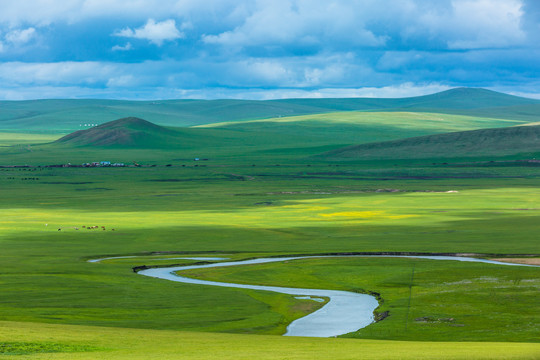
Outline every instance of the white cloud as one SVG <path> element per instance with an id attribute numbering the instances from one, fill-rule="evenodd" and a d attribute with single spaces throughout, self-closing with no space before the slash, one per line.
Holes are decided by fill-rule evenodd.
<path id="1" fill-rule="evenodd" d="M 403 41 L 408 45 L 433 45 L 433 40 L 447 48 L 460 49 L 499 47 L 537 41 L 538 19 L 530 16 L 528 26 L 526 21 L 535 0 L 388 0 L 383 2 L 375 0 L 352 1 L 348 0 L 253 0 L 249 1 L 217 0 L 132 0 L 127 7 L 125 0 L 69 0 L 58 6 L 57 0 L 44 0 L 20 1 L 0 0 L 0 24 L 8 24 L 10 29 L 24 25 L 38 27 L 58 22 L 69 24 L 106 18 L 122 22 L 145 21 L 149 18 L 170 20 L 149 23 L 139 28 L 128 27 L 116 32 L 122 36 L 146 39 L 157 44 L 183 37 L 183 31 L 189 29 L 199 33 L 206 44 L 246 47 L 276 46 L 347 47 L 384 47 L 390 43 Z"/>
<path id="2" fill-rule="evenodd" d="M 339 86 L 362 83 L 372 79 L 373 73 L 363 60 L 350 53 L 325 54 L 311 56 L 267 57 L 234 58 L 225 62 L 217 63 L 208 62 L 203 65 L 210 78 L 211 82 L 241 87 L 287 87 L 291 88 L 329 86 Z M 208 61 L 206 58 L 201 61 Z"/>
<path id="3" fill-rule="evenodd" d="M 110 63 L 93 62 L 89 61 L 85 62 L 79 62 L 65 61 L 67 62 L 45 63 L 34 63 L 10 62 L 0 63 L 0 81 L 6 84 L 21 85 L 60 85 L 87 84 L 89 85 L 102 83 L 115 75 L 122 66 Z"/>
<path id="4" fill-rule="evenodd" d="M 18 26 L 23 23 L 29 23 L 38 26 L 48 25 L 53 22 L 61 19 L 65 20 L 79 13 L 80 7 L 84 0 L 63 1 L 61 7 L 56 0 L 43 0 L 21 1 L 0 0 L 1 7 L 0 18 L 0 23 L 6 23 L 13 27 Z"/>
<path id="5" fill-rule="evenodd" d="M 203 39 L 206 43 L 240 47 L 249 46 L 281 45 L 288 44 L 296 46 L 300 45 L 313 46 L 330 39 L 335 43 L 346 41 L 353 46 L 379 46 L 384 44 L 387 39 L 383 36 L 377 36 L 367 28 L 364 21 L 368 10 L 372 1 L 366 1 L 362 4 L 345 1 L 308 1 L 304 0 L 288 1 L 278 1 L 262 0 L 257 2 L 255 7 L 251 9 L 234 29 L 217 34 L 204 35 Z"/>
<path id="6" fill-rule="evenodd" d="M 259 81 L 263 81 L 266 83 L 271 83 L 280 84 L 289 83 L 294 81 L 295 74 L 289 69 L 282 62 L 274 60 L 256 60 L 254 61 L 249 61 L 243 62 L 240 66 L 251 77 L 256 77 Z"/>
<path id="7" fill-rule="evenodd" d="M 45 98 L 109 98 L 143 100 L 166 99 L 239 99 L 266 100 L 296 98 L 339 98 L 362 97 L 404 97 L 424 95 L 449 89 L 450 87 L 436 84 L 424 85 L 403 84 L 395 86 L 376 88 L 325 88 L 312 90 L 292 89 L 264 89 L 250 88 L 246 89 L 208 88 L 193 89 L 162 87 L 145 87 L 135 90 L 129 87 L 125 88 L 113 86 L 104 88 L 94 88 L 82 85 L 78 86 L 44 86 L 6 87 L 0 84 L 0 100 L 21 100 Z"/>
<path id="8" fill-rule="evenodd" d="M 521 1 L 513 0 L 463 0 L 453 2 L 456 30 L 456 37 L 448 41 L 449 48 L 454 49 L 463 49 L 510 46 L 521 44 L 526 40 L 527 36 L 521 27 L 521 19 L 523 14 Z"/>
<path id="9" fill-rule="evenodd" d="M 141 20 L 150 17 L 158 17 L 171 16 L 171 9 L 175 7 L 179 3 L 187 1 L 183 0 L 130 0 L 129 4 L 124 0 L 74 0 L 62 1 L 60 5 L 58 0 L 22 0 L 18 1 L 8 0 L 0 0 L 0 23 L 6 23 L 14 27 L 24 23 L 36 26 L 43 26 L 58 22 L 74 23 L 86 20 L 107 17 L 122 19 L 137 19 Z M 194 3 L 189 9 L 195 7 Z M 200 3 L 197 7 L 203 7 Z"/>
<path id="10" fill-rule="evenodd" d="M 308 90 L 293 88 L 267 89 L 250 88 L 244 89 L 213 88 L 207 89 L 169 89 L 169 98 L 200 99 L 240 99 L 263 100 L 272 100 L 296 98 L 349 98 L 354 97 L 381 98 L 393 98 L 410 97 L 426 95 L 450 89 L 452 87 L 441 84 L 422 84 L 404 83 L 399 85 L 383 87 L 336 88 L 324 88 Z"/>
<path id="11" fill-rule="evenodd" d="M 131 98 L 135 93 L 160 94 L 164 96 L 239 97 L 328 96 L 405 93 L 412 93 L 433 83 L 486 87 L 502 86 L 526 93 L 532 88 L 540 88 L 536 81 L 539 65 L 540 1 L 536 0 L 354 0 L 130 0 L 128 7 L 125 0 L 70 0 L 58 7 L 58 0 L 0 0 L 0 86 L 38 87 L 85 88 L 77 94 L 85 94 L 94 88 L 96 94 L 113 95 L 103 89 L 123 91 Z M 140 47 L 144 41 L 161 46 L 150 51 L 129 51 Z M 123 56 L 119 52 L 129 52 L 129 63 L 113 63 Z M 92 46 L 84 46 L 85 37 L 91 37 Z M 176 40 L 175 46 L 162 46 Z M 60 63 L 46 63 L 57 58 Z M 89 36 L 88 28 L 96 29 Z M 407 88 L 404 84 L 416 84 Z"/>
<path id="12" fill-rule="evenodd" d="M 111 78 L 107 81 L 107 85 L 106 86 L 110 88 L 123 87 L 130 87 L 138 85 L 137 79 L 132 75 L 130 73 L 129 75 L 125 75 Z"/>
<path id="13" fill-rule="evenodd" d="M 112 35 L 116 36 L 132 38 L 143 39 L 147 40 L 159 46 L 161 46 L 166 41 L 171 41 L 185 37 L 185 34 L 179 31 L 176 27 L 176 23 L 174 19 L 165 20 L 161 22 L 157 22 L 153 19 L 149 19 L 145 25 L 134 30 L 130 28 L 126 28 L 116 32 Z"/>
<path id="14" fill-rule="evenodd" d="M 513 95 L 527 98 L 536 99 L 540 100 L 540 93 L 538 92 L 531 92 L 525 93 L 527 92 L 521 92 L 509 91 L 506 93 Z"/>
<path id="15" fill-rule="evenodd" d="M 521 45 L 527 40 L 527 34 L 522 28 L 523 13 L 523 0 L 459 0 L 443 1 L 439 2 L 431 2 L 409 1 L 407 7 L 399 7 L 389 10 L 390 17 L 386 19 L 390 26 L 394 26 L 398 31 L 396 36 L 400 37 L 404 43 L 410 46 L 419 48 L 466 49 L 494 48 Z"/>
<path id="16" fill-rule="evenodd" d="M 36 37 L 36 32 L 35 28 L 31 27 L 24 29 L 16 29 L 8 31 L 3 37 L 0 32 L 0 53 L 8 53 L 8 51 L 13 54 L 13 50 L 19 50 L 23 49 L 25 44 L 26 44 Z"/>
<path id="17" fill-rule="evenodd" d="M 124 45 L 125 46 L 116 45 L 111 48 L 112 51 L 128 51 L 133 49 L 133 47 L 131 43 L 129 42 Z"/>
<path id="18" fill-rule="evenodd" d="M 20 29 L 13 30 L 9 32 L 5 35 L 5 40 L 8 42 L 19 45 L 24 44 L 28 42 L 36 35 L 36 31 L 35 28 L 31 27 L 30 28 L 24 29 L 18 30 Z"/>

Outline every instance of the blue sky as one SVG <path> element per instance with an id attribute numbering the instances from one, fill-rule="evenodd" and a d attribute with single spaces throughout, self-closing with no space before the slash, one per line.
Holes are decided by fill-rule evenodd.
<path id="1" fill-rule="evenodd" d="M 268 99 L 294 97 L 341 97 L 364 96 L 396 97 L 422 95 L 460 86 L 481 87 L 540 99 L 540 1 L 532 0 L 245 0 L 0 0 L 0 99 L 15 100 L 45 98 L 113 98 L 117 99 L 216 98 Z"/>

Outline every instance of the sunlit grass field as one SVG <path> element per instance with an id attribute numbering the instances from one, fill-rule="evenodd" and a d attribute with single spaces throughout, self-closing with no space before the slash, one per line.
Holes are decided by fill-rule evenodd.
<path id="1" fill-rule="evenodd" d="M 0 132 L 0 147 L 4 147 L 18 145 L 29 145 L 45 143 L 51 142 L 59 138 L 61 135 L 60 133 L 56 134 L 43 134 L 35 133 L 31 134 L 22 132 Z"/>
<path id="2" fill-rule="evenodd" d="M 3 359 L 109 359 L 113 360 L 136 359 L 250 359 L 256 357 L 262 359 L 312 359 L 316 358 L 337 359 L 441 359 L 445 360 L 470 359 L 511 359 L 530 360 L 537 359 L 540 352 L 540 345 L 528 343 L 428 342 L 412 342 L 369 340 L 294 338 L 286 337 L 241 335 L 113 328 L 26 323 L 0 322 L 0 343 L 5 341 L 11 344 L 12 353 L 18 350 L 18 355 L 0 354 Z M 57 352 L 39 352 L 34 349 L 55 349 Z"/>
<path id="3" fill-rule="evenodd" d="M 353 235 L 357 230 L 369 231 L 374 228 L 387 228 L 387 240 L 376 240 L 380 245 L 376 250 L 391 250 L 399 240 L 398 251 L 440 251 L 497 253 L 504 252 L 535 252 L 537 245 L 534 230 L 539 213 L 540 194 L 528 188 L 467 189 L 443 191 L 396 193 L 310 194 L 303 199 L 286 193 L 249 195 L 249 203 L 243 195 L 221 194 L 229 198 L 229 204 L 218 209 L 210 204 L 185 204 L 195 197 L 185 194 L 188 199 L 182 200 L 182 190 L 154 193 L 150 185 L 132 186 L 128 192 L 141 191 L 139 196 L 132 198 L 120 190 L 118 196 L 114 195 L 115 183 L 110 190 L 83 184 L 74 191 L 65 191 L 33 198 L 33 206 L 8 207 L 0 210 L 0 236 L 6 238 L 26 233 L 37 235 L 82 238 L 90 236 L 109 237 L 121 237 L 141 231 L 158 233 L 170 229 L 195 228 L 200 227 L 208 230 L 224 228 L 240 231 L 246 229 L 266 231 L 289 228 L 299 232 L 313 232 L 311 241 L 320 245 L 305 251 L 318 251 L 327 248 L 335 250 L 335 246 L 322 244 L 338 234 L 350 234 L 345 250 L 362 249 L 368 244 L 356 242 L 354 238 L 362 238 L 362 234 Z M 452 244 L 420 238 L 409 239 L 406 229 L 413 233 L 417 227 L 433 234 L 442 231 L 452 231 L 446 237 L 456 239 Z M 240 250 L 252 240 L 243 238 L 237 242 L 230 243 L 226 248 Z M 518 219 L 525 226 L 516 231 L 511 224 L 506 223 L 512 219 Z M 105 227 L 106 233 L 97 233 L 84 228 L 93 226 Z M 266 247 L 279 252 L 281 242 L 267 243 Z M 486 239 L 481 236 L 496 229 L 503 231 Z M 130 201 L 137 210 L 132 212 L 124 207 Z M 78 203 L 72 202 L 71 196 L 82 194 Z M 27 195 L 19 194 L 21 204 Z M 472 242 L 464 244 L 464 240 L 473 238 Z M 484 227 L 477 227 L 480 222 L 486 223 Z M 518 238 L 517 243 L 508 241 Z M 372 245 L 366 250 L 375 250 Z M 45 188 L 38 185 L 36 190 Z M 116 203 L 121 198 L 122 204 Z"/>
<path id="4" fill-rule="evenodd" d="M 214 123 L 196 126 L 199 127 L 219 127 L 248 128 L 253 125 L 262 124 L 273 125 L 275 129 L 279 129 L 278 125 L 292 124 L 301 125 L 313 124 L 314 126 L 327 127 L 338 125 L 363 125 L 381 128 L 388 127 L 394 127 L 403 131 L 410 130 L 418 131 L 421 130 L 430 130 L 436 132 L 445 132 L 462 131 L 483 128 L 490 128 L 519 125 L 527 122 L 520 120 L 504 119 L 458 115 L 423 112 L 379 112 L 350 111 L 346 112 L 338 112 L 284 117 L 247 121 Z"/>

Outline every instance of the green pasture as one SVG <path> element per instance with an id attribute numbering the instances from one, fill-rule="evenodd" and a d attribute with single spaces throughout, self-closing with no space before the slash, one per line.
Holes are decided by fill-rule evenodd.
<path id="1" fill-rule="evenodd" d="M 200 228 L 205 232 L 221 229 L 274 233 L 279 229 L 289 229 L 297 235 L 297 241 L 266 241 L 259 237 L 253 240 L 243 237 L 220 248 L 210 247 L 210 238 L 197 250 L 284 251 L 304 249 L 308 251 L 440 251 L 496 253 L 537 253 L 535 226 L 539 213 L 538 204 L 540 200 L 535 190 L 539 168 L 515 167 L 478 169 L 401 167 L 397 169 L 374 169 L 354 167 L 292 166 L 225 167 L 208 165 L 207 167 L 103 168 L 66 168 L 0 169 L 0 191 L 2 198 L 0 222 L 1 238 L 30 234 L 71 237 L 81 234 L 75 227 L 100 225 L 118 232 L 105 232 L 98 236 L 133 237 L 157 236 L 161 233 Z M 164 248 L 139 249 L 129 251 L 160 251 Z"/>
<path id="2" fill-rule="evenodd" d="M 21 349 L 20 355 L 0 354 L 3 359 L 87 359 L 105 358 L 113 360 L 134 359 L 209 359 L 213 358 L 226 359 L 299 359 L 327 358 L 338 359 L 431 359 L 455 360 L 474 359 L 511 359 L 530 360 L 537 359 L 540 349 L 538 344 L 525 343 L 475 342 L 414 342 L 370 340 L 294 338 L 271 336 L 259 336 L 150 330 L 57 325 L 30 323 L 0 322 L 0 350 L 14 343 L 10 348 Z M 57 352 L 26 351 L 26 356 L 22 349 L 58 349 Z"/>
<path id="3" fill-rule="evenodd" d="M 16 146 L 19 145 L 21 146 L 38 144 L 51 142 L 59 138 L 60 134 L 35 134 L 19 132 L 0 132 L 0 147 Z"/>
<path id="4" fill-rule="evenodd" d="M 538 222 L 537 167 L 472 168 L 406 165 L 396 168 L 371 164 L 331 167 L 327 165 L 247 166 L 232 164 L 226 167 L 210 163 L 205 167 L 160 166 L 137 168 L 59 168 L 1 169 L 0 174 L 0 246 L 2 301 L 0 305 L 0 320 L 138 328 L 261 334 L 282 334 L 290 321 L 316 309 L 318 303 L 281 294 L 177 284 L 136 275 L 130 268 L 143 265 L 192 264 L 193 260 L 155 260 L 163 257 L 214 256 L 240 259 L 260 256 L 360 251 L 466 252 L 505 254 L 538 254 L 536 230 Z M 326 286 L 380 292 L 384 300 L 382 311 L 390 310 L 390 317 L 354 335 L 364 338 L 446 341 L 457 340 L 534 341 L 534 327 L 517 326 L 535 311 L 539 275 L 537 269 L 499 267 L 496 276 L 484 265 L 419 262 L 419 280 L 432 268 L 431 283 L 412 286 L 415 295 L 408 332 L 404 333 L 404 296 L 408 290 L 411 264 L 404 260 L 365 267 L 338 261 L 305 262 L 305 270 L 287 267 L 263 268 L 244 280 L 256 280 L 275 273 L 276 282 L 289 273 L 291 282 L 308 287 L 318 283 Z M 452 287 L 449 299 L 471 308 L 463 323 L 463 314 L 448 303 L 434 302 L 440 313 L 428 306 L 444 289 L 442 283 L 465 283 Z M 109 260 L 92 265 L 86 259 L 121 255 L 139 255 L 135 258 Z M 506 328 L 489 332 L 496 323 L 495 308 Z M 495 294 L 499 300 L 498 308 L 481 304 Z M 462 291 L 477 290 L 478 298 L 464 299 Z M 346 281 L 340 274 L 344 268 L 357 275 Z M 336 270 L 309 276 L 317 267 Z M 504 279 L 504 290 L 498 290 L 499 283 L 482 278 Z M 147 252 L 175 252 L 145 257 Z M 448 324 L 438 319 L 460 319 Z M 426 316 L 426 323 L 413 321 Z M 358 278 L 368 273 L 365 283 Z M 515 289 L 520 296 L 508 294 Z"/>
<path id="5" fill-rule="evenodd" d="M 158 233 L 172 229 L 192 228 L 270 231 L 277 229 L 292 229 L 307 237 L 313 237 L 308 241 L 318 246 L 305 250 L 318 251 L 328 249 L 383 251 L 440 251 L 497 253 L 516 252 L 520 253 L 535 252 L 537 244 L 534 230 L 540 211 L 536 206 L 540 200 L 536 194 L 528 189 L 447 190 L 456 192 L 430 192 L 371 194 L 290 200 L 285 196 L 273 195 L 271 205 L 265 205 L 269 197 L 251 196 L 248 204 L 241 196 L 227 200 L 237 202 L 236 206 L 223 209 L 192 209 L 182 208 L 182 199 L 175 203 L 160 198 L 176 197 L 174 193 L 147 195 L 135 202 L 134 207 L 143 207 L 135 211 L 125 211 L 122 207 L 126 204 L 111 204 L 108 210 L 86 209 L 98 202 L 106 206 L 110 191 L 98 188 L 80 197 L 81 202 L 88 200 L 89 204 L 59 209 L 56 205 L 69 199 L 42 198 L 34 207 L 11 207 L 0 210 L 0 230 L 3 238 L 27 233 L 45 236 L 60 236 L 73 237 L 80 236 L 83 226 L 104 226 L 110 231 L 114 228 L 118 233 L 107 235 L 117 237 L 144 231 Z M 250 244 L 249 239 L 242 239 L 221 249 L 207 250 L 243 250 L 242 246 Z M 280 251 L 282 244 L 278 241 L 264 244 L 264 250 Z M 431 239 L 434 234 L 450 231 L 448 235 L 441 235 L 436 243 Z M 412 242 L 409 234 L 421 233 L 419 229 L 429 236 L 418 235 Z M 522 224 L 520 229 L 513 229 L 512 222 Z M 377 232 L 386 229 L 382 234 L 370 234 L 373 228 Z M 177 209 L 159 208 L 160 203 Z M 509 243 L 508 239 L 520 239 L 514 243 Z M 380 239 L 386 231 L 388 239 Z M 493 234 L 483 239 L 482 234 Z M 151 202 L 144 205 L 145 197 Z M 294 244 L 289 244 L 287 248 L 295 248 Z"/>

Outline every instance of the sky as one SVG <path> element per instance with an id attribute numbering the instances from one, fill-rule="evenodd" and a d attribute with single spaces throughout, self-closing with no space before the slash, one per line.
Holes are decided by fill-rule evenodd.
<path id="1" fill-rule="evenodd" d="M 310 97 L 401 97 L 422 95 L 459 87 L 479 87 L 540 99 L 540 0 L 202 0 L 0 0 L 0 100 L 17 100 L 53 98 L 161 99 L 214 99 L 218 98 L 267 99 Z"/>

